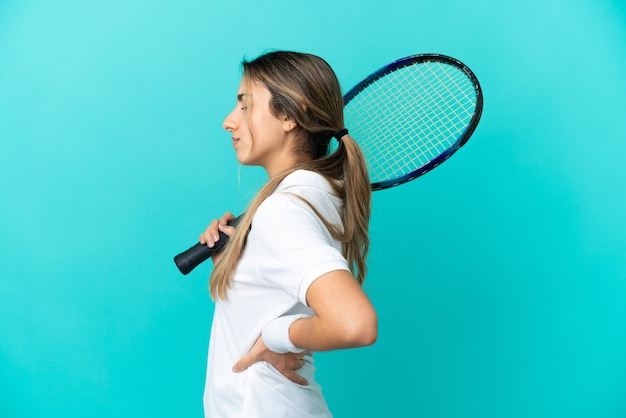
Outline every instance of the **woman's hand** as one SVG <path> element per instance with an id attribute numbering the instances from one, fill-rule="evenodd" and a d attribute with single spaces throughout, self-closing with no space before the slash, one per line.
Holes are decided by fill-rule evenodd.
<path id="1" fill-rule="evenodd" d="M 204 232 L 199 237 L 200 244 L 206 245 L 212 248 L 220 238 L 219 232 L 221 231 L 229 237 L 233 235 L 236 228 L 227 224 L 235 218 L 231 212 L 227 212 L 219 219 L 214 219 Z M 215 265 L 217 263 L 221 254 L 221 250 L 212 256 L 212 259 Z"/>
<path id="2" fill-rule="evenodd" d="M 259 337 L 248 353 L 241 358 L 234 366 L 232 370 L 237 373 L 244 371 L 253 364 L 260 361 L 266 361 L 276 368 L 280 373 L 295 383 L 301 385 L 308 385 L 308 381 L 296 372 L 304 365 L 305 361 L 303 358 L 307 352 L 297 353 L 288 353 L 280 354 L 270 351 L 265 345 L 262 338 Z"/>

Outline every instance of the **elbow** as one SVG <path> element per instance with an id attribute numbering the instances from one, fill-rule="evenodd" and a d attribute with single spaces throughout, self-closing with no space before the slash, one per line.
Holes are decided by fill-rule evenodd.
<path id="1" fill-rule="evenodd" d="M 356 343 L 355 347 L 361 347 L 373 345 L 376 342 L 378 334 L 376 324 L 362 331 Z"/>
<path id="2" fill-rule="evenodd" d="M 376 341 L 378 336 L 378 321 L 376 313 L 372 310 L 366 314 L 361 315 L 353 319 L 346 327 L 343 333 L 345 340 L 345 346 L 348 348 L 353 348 L 373 345 Z"/>

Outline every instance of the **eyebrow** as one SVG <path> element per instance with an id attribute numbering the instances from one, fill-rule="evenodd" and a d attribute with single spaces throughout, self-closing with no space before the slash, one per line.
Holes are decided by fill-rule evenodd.
<path id="1" fill-rule="evenodd" d="M 237 95 L 237 100 L 238 102 L 242 102 L 243 101 L 243 97 L 247 94 L 243 93 L 241 93 Z"/>

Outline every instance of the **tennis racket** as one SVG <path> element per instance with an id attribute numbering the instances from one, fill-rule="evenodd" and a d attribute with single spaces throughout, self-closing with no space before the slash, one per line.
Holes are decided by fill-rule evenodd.
<path id="1" fill-rule="evenodd" d="M 394 187 L 420 177 L 443 163 L 467 142 L 474 131 L 482 115 L 483 99 L 480 85 L 474 73 L 465 65 L 456 59 L 441 54 L 420 54 L 397 60 L 371 74 L 344 95 L 344 124 L 361 147 L 367 163 L 373 191 Z M 173 258 L 181 273 L 186 274 L 221 249 L 229 238 L 220 232 L 220 238 L 212 249 L 199 243 Z"/>

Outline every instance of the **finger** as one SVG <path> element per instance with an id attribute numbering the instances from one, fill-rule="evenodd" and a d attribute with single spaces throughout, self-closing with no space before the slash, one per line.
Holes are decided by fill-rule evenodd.
<path id="1" fill-rule="evenodd" d="M 235 219 L 234 215 L 230 212 L 227 212 L 220 218 L 219 223 L 225 225 L 229 222 Z"/>
<path id="2" fill-rule="evenodd" d="M 219 232 L 219 221 L 217 220 L 213 220 L 210 225 L 208 229 L 210 233 L 214 243 L 218 241 L 220 239 Z"/>
<path id="3" fill-rule="evenodd" d="M 231 236 L 233 235 L 235 231 L 235 227 L 224 224 L 219 224 L 218 229 L 219 227 L 219 231 L 223 232 L 225 234 L 230 237 Z"/>
<path id="4" fill-rule="evenodd" d="M 252 363 L 249 359 L 249 358 L 248 354 L 236 362 L 232 369 L 233 372 L 238 373 L 239 373 L 247 369 Z"/>
<path id="5" fill-rule="evenodd" d="M 289 372 L 283 373 L 283 375 L 293 382 L 300 385 L 304 386 L 308 386 L 308 381 L 303 377 L 294 371 Z"/>
<path id="6" fill-rule="evenodd" d="M 236 373 L 242 372 L 256 362 L 260 360 L 259 356 L 265 348 L 262 338 L 259 337 L 248 352 L 236 362 L 232 369 Z"/>
<path id="7" fill-rule="evenodd" d="M 229 226 L 229 222 L 235 219 L 234 215 L 229 212 L 227 212 L 220 218 L 218 227 L 220 231 L 224 233 L 229 236 L 229 237 L 233 235 L 235 231 L 235 227 L 230 225 Z"/>
<path id="8" fill-rule="evenodd" d="M 200 243 L 207 245 L 212 248 L 219 239 L 218 220 L 213 220 L 203 233 L 200 235 L 199 239 Z"/>

